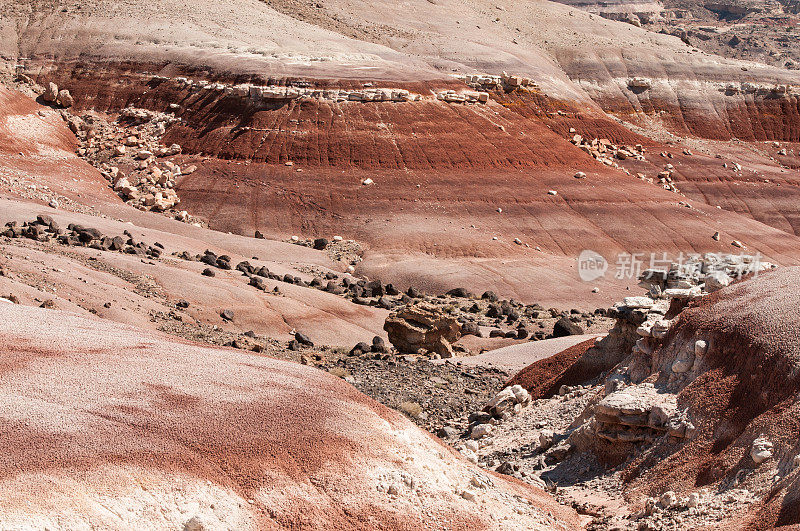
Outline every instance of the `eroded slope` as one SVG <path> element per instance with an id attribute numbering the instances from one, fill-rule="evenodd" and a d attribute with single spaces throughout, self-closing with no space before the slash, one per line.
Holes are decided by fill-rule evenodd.
<path id="1" fill-rule="evenodd" d="M 399 415 L 365 397 L 340 380 L 314 369 L 230 349 L 211 349 L 172 338 L 68 313 L 2 303 L 0 393 L 6 406 L 0 426 L 6 452 L 0 463 L 0 495 L 5 523 L 67 528 L 88 525 L 106 527 L 181 527 L 194 520 L 206 527 L 350 529 L 412 529 L 430 525 L 461 529 L 490 528 L 566 529 L 576 525 L 575 514 L 556 505 L 541 491 L 485 472 L 457 458 L 455 454 Z"/>

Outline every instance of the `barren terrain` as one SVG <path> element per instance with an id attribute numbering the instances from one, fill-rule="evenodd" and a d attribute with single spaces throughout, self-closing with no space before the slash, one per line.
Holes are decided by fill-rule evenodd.
<path id="1" fill-rule="evenodd" d="M 766 528 L 800 523 L 793 494 L 799 459 L 794 419 L 798 324 L 795 296 L 800 256 L 800 79 L 793 3 L 586 2 L 437 0 L 212 1 L 0 0 L 0 384 L 5 395 L 0 416 L 0 527 L 242 529 L 569 529 Z"/>

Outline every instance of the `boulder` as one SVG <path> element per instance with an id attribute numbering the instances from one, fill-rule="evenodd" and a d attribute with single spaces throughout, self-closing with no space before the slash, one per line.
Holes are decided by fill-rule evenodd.
<path id="1" fill-rule="evenodd" d="M 53 103 L 57 100 L 59 92 L 58 87 L 54 82 L 50 82 L 42 97 L 45 102 Z"/>
<path id="2" fill-rule="evenodd" d="M 67 90 L 60 90 L 57 97 L 56 102 L 59 105 L 66 108 L 70 107 L 74 104 L 74 100 L 69 91 Z"/>
<path id="3" fill-rule="evenodd" d="M 82 230 L 78 231 L 77 230 L 74 232 L 78 232 L 79 240 L 84 243 L 88 243 L 94 240 L 100 239 L 102 237 L 102 233 L 98 229 L 92 228 L 82 228 Z"/>
<path id="4" fill-rule="evenodd" d="M 421 303 L 416 305 L 407 306 L 389 315 L 385 321 L 384 328 L 392 345 L 401 353 L 417 353 L 423 349 L 429 352 L 434 352 L 443 357 L 451 357 L 453 353 L 449 345 L 461 336 L 461 326 L 455 318 L 444 313 L 436 307 L 427 303 Z"/>
<path id="5" fill-rule="evenodd" d="M 470 295 L 468 291 L 464 288 L 460 287 L 461 288 L 456 288 L 449 290 L 446 294 L 447 296 L 461 298 L 468 298 Z"/>
<path id="6" fill-rule="evenodd" d="M 478 337 L 483 337 L 480 328 L 478 324 L 474 322 L 468 322 L 462 324 L 462 335 L 472 335 Z"/>
<path id="7" fill-rule="evenodd" d="M 696 357 L 700 357 L 706 354 L 708 347 L 707 342 L 703 340 L 696 340 L 694 347 L 694 352 Z"/>
<path id="8" fill-rule="evenodd" d="M 677 373 L 675 374 L 680 374 L 688 372 L 692 368 L 693 364 L 693 360 L 689 359 L 678 359 L 673 362 L 671 368 L 672 372 Z"/>
<path id="9" fill-rule="evenodd" d="M 531 397 L 527 390 L 518 385 L 513 385 L 502 390 L 485 406 L 484 410 L 493 417 L 500 418 L 508 414 L 516 413 L 523 407 L 527 406 L 531 401 Z"/>
<path id="10" fill-rule="evenodd" d="M 349 355 L 353 356 L 357 356 L 371 351 L 371 347 L 368 343 L 364 342 L 359 342 L 350 350 Z"/>
<path id="11" fill-rule="evenodd" d="M 36 219 L 36 223 L 50 227 L 52 227 L 55 223 L 53 219 L 48 215 L 43 214 L 39 214 Z"/>
<path id="12" fill-rule="evenodd" d="M 255 269 L 247 260 L 239 262 L 236 266 L 235 269 L 244 273 L 253 274 L 255 270 Z"/>
<path id="13" fill-rule="evenodd" d="M 380 281 L 371 281 L 364 284 L 365 296 L 374 296 L 379 297 L 384 295 L 384 288 Z"/>
<path id="14" fill-rule="evenodd" d="M 400 295 L 400 291 L 394 286 L 390 283 L 385 286 L 385 290 L 386 295 L 395 296 Z"/>
<path id="15" fill-rule="evenodd" d="M 377 302 L 377 306 L 384 309 L 390 310 L 395 306 L 394 302 L 385 296 L 381 296 L 378 300 Z"/>
<path id="16" fill-rule="evenodd" d="M 300 344 L 304 346 L 310 347 L 314 347 L 314 343 L 310 340 L 310 338 L 304 334 L 300 332 L 296 332 L 294 336 L 295 340 Z"/>
<path id="17" fill-rule="evenodd" d="M 384 353 L 388 352 L 388 348 L 387 348 L 384 340 L 379 336 L 375 336 L 372 341 L 372 345 L 371 348 L 372 352 L 379 353 Z"/>
<path id="18" fill-rule="evenodd" d="M 572 335 L 582 335 L 584 332 L 582 328 L 565 317 L 563 317 L 554 324 L 553 337 L 564 337 Z"/>
<path id="19" fill-rule="evenodd" d="M 250 278 L 249 285 L 250 285 L 257 288 L 258 289 L 263 290 L 261 291 L 266 290 L 266 285 L 262 277 L 257 276 L 253 276 Z"/>
<path id="20" fill-rule="evenodd" d="M 484 424 L 478 424 L 473 427 L 470 434 L 473 439 L 479 439 L 485 436 L 490 434 L 493 430 L 493 425 L 486 423 Z"/>

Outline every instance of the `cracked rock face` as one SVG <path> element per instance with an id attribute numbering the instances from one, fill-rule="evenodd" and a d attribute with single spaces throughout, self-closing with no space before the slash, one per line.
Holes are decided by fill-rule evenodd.
<path id="1" fill-rule="evenodd" d="M 429 353 L 435 353 L 442 357 L 453 357 L 451 343 L 457 340 L 461 335 L 461 327 L 456 318 L 445 314 L 433 305 L 423 303 L 417 305 L 407 306 L 389 315 L 384 325 L 384 329 L 388 334 L 389 341 L 402 353 L 419 353 L 423 350 Z"/>
<path id="2" fill-rule="evenodd" d="M 682 438 L 687 435 L 686 424 L 682 419 L 677 406 L 677 398 L 675 394 L 661 392 L 651 384 L 645 383 L 614 392 L 605 397 L 595 406 L 594 417 L 594 432 L 597 437 L 613 442 L 651 442 L 665 433 Z"/>

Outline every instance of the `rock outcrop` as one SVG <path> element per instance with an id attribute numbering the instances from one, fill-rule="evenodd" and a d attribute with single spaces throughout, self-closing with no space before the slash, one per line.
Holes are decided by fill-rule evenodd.
<path id="1" fill-rule="evenodd" d="M 690 437 L 695 427 L 681 417 L 674 394 L 659 392 L 652 383 L 644 383 L 639 385 L 627 387 L 610 393 L 595 406 L 593 431 L 596 436 L 614 443 L 627 443 L 652 442 L 665 434 L 680 438 Z"/>
<path id="2" fill-rule="evenodd" d="M 451 344 L 461 336 L 461 326 L 455 318 L 445 314 L 438 308 L 426 303 L 406 306 L 388 316 L 383 329 L 388 333 L 389 342 L 402 353 L 419 353 L 423 351 L 445 358 L 454 356 Z"/>
<path id="3" fill-rule="evenodd" d="M 340 88 L 314 88 L 307 82 L 299 81 L 297 85 L 287 86 L 268 85 L 212 83 L 205 80 L 194 80 L 179 76 L 173 79 L 163 76 L 157 76 L 156 81 L 175 83 L 179 88 L 211 95 L 215 93 L 257 106 L 277 102 L 292 100 L 308 99 L 325 100 L 338 103 L 355 102 L 395 103 L 413 101 L 419 101 L 422 96 L 403 89 L 366 87 L 359 90 L 352 90 Z M 477 95 L 473 101 L 478 101 Z"/>
<path id="4" fill-rule="evenodd" d="M 649 295 L 627 297 L 610 311 L 619 318 L 616 329 L 579 358 L 561 357 L 572 366 L 556 375 L 561 378 L 589 359 L 616 351 L 617 364 L 607 367 L 614 357 L 609 354 L 594 374 L 583 373 L 591 390 L 565 434 L 568 447 L 578 450 L 572 462 L 580 462 L 581 452 L 590 452 L 604 465 L 614 467 L 626 477 L 626 497 L 641 498 L 646 510 L 638 516 L 641 525 L 656 525 L 676 516 L 670 511 L 689 510 L 687 516 L 699 522 L 721 521 L 724 503 L 732 504 L 739 513 L 734 520 L 757 529 L 800 523 L 800 517 L 793 508 L 798 466 L 796 443 L 800 357 L 800 308 L 795 287 L 800 280 L 800 267 L 773 268 L 755 257 L 728 255 L 697 256 L 659 270 L 646 270 L 641 280 Z M 705 485 L 709 490 L 697 491 L 697 485 Z M 515 381 L 530 381 L 530 374 Z"/>

